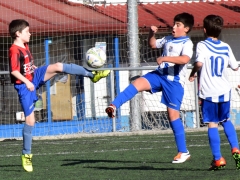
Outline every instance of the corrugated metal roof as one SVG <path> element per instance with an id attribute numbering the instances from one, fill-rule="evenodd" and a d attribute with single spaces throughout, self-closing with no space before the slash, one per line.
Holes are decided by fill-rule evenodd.
<path id="1" fill-rule="evenodd" d="M 94 7 L 77 3 L 70 3 L 65 0 L 10 0 L 1 0 L 0 5 L 0 34 L 8 34 L 8 24 L 14 19 L 21 18 L 29 21 L 31 28 L 31 32 L 39 33 L 60 32 L 86 32 L 97 33 L 101 31 L 107 33 L 124 33 L 127 29 L 127 4 L 121 5 L 113 5 L 111 4 L 107 6 L 101 5 L 102 6 L 95 5 Z M 143 29 L 152 25 L 155 25 L 161 28 L 165 29 L 173 24 L 173 19 L 176 14 L 183 12 L 187 12 L 193 14 L 195 18 L 195 23 L 194 27 L 202 27 L 202 22 L 204 17 L 209 14 L 216 14 L 222 16 L 224 19 L 224 25 L 231 27 L 239 27 L 240 23 L 240 0 L 230 1 L 222 1 L 192 2 L 179 2 L 138 4 L 138 22 L 139 28 Z"/>
<path id="2" fill-rule="evenodd" d="M 195 27 L 202 27 L 204 17 L 210 14 L 214 14 L 222 16 L 224 19 L 224 26 L 231 26 L 240 25 L 240 4 L 239 0 L 234 1 L 226 1 L 192 2 L 182 2 L 170 3 L 138 4 L 138 19 L 139 27 L 148 27 L 154 25 L 164 28 L 173 25 L 173 19 L 176 14 L 184 12 L 187 12 L 194 15 L 195 21 Z M 114 13 L 121 11 L 119 10 L 126 11 L 127 9 L 127 5 L 110 5 L 106 7 L 102 6 L 95 6 L 98 11 L 109 16 L 111 16 L 122 21 L 125 20 L 127 23 L 127 17 L 121 15 L 121 13 Z"/>

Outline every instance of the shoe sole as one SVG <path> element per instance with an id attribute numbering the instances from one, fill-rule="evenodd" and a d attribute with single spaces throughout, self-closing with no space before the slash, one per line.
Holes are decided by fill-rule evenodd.
<path id="1" fill-rule="evenodd" d="M 183 161 L 172 161 L 173 164 L 176 164 L 183 163 L 190 159 L 191 156 L 190 155 Z"/>
<path id="2" fill-rule="evenodd" d="M 28 172 L 33 172 L 33 168 L 32 164 L 30 168 L 27 168 L 30 166 L 26 165 L 23 164 L 25 164 L 24 160 L 25 162 L 25 156 L 24 158 L 22 154 L 21 158 L 22 162 L 22 166 L 25 171 Z"/>
<path id="3" fill-rule="evenodd" d="M 209 168 L 209 171 L 214 171 L 218 170 L 225 169 L 226 165 L 221 165 L 223 166 L 218 166 L 211 168 Z"/>
<path id="4" fill-rule="evenodd" d="M 237 170 L 240 170 L 240 155 L 236 153 L 235 154 L 234 152 L 233 157 L 236 163 L 236 166 Z"/>
<path id="5" fill-rule="evenodd" d="M 113 115 L 114 109 L 110 107 L 105 110 L 105 111 L 108 115 L 110 118 L 114 118 L 116 116 Z"/>
<path id="6" fill-rule="evenodd" d="M 90 80 L 94 83 L 95 83 L 102 79 L 102 78 L 106 78 L 110 73 L 112 71 L 109 70 L 106 74 L 103 74 L 103 76 L 101 76 L 98 80 L 94 80 L 94 76 L 93 79 Z"/>
<path id="7" fill-rule="evenodd" d="M 23 167 L 23 169 L 27 172 L 33 172 L 33 170 L 28 170 Z"/>

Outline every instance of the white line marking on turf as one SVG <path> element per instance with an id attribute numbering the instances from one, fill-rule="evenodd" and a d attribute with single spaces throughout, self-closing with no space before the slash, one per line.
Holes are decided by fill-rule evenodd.
<path id="1" fill-rule="evenodd" d="M 102 150 L 91 151 L 83 152 L 84 151 L 78 152 L 64 152 L 48 153 L 37 153 L 35 154 L 33 153 L 34 156 L 38 156 L 53 155 L 60 155 L 77 154 L 82 154 L 95 153 L 99 153 L 114 152 L 131 151 L 146 150 L 150 150 L 157 149 L 159 148 L 134 148 L 130 149 L 124 149 Z M 9 157 L 18 157 L 21 155 L 19 154 L 10 154 L 8 155 L 0 155 L 0 158 Z M 210 146 L 207 144 L 203 145 L 199 145 L 193 144 L 192 145 L 188 145 L 188 147 L 205 147 Z M 161 148 L 167 149 L 171 149 L 175 147 L 176 146 L 165 146 Z M 221 145 L 229 145 L 229 143 L 221 143 Z"/>

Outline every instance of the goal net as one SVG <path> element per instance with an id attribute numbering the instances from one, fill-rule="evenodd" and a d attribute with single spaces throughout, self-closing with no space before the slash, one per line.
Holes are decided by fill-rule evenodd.
<path id="1" fill-rule="evenodd" d="M 216 14 L 224 17 L 224 29 L 220 39 L 230 44 L 237 60 L 240 60 L 239 43 L 240 38 L 239 31 L 240 16 L 238 12 L 240 1 L 193 1 L 189 2 L 173 1 L 140 0 L 133 4 L 123 0 L 114 1 L 102 0 L 93 1 L 83 0 L 50 0 L 46 1 L 38 0 L 1 0 L 0 5 L 1 10 L 0 15 L 0 70 L 0 138 L 22 137 L 22 129 L 25 119 L 15 90 L 10 81 L 9 70 L 8 50 L 13 42 L 8 33 L 8 25 L 14 19 L 26 19 L 30 25 L 31 38 L 29 45 L 36 66 L 59 62 L 68 63 L 75 63 L 91 70 L 85 62 L 85 53 L 89 48 L 97 46 L 105 49 L 107 56 L 107 62 L 102 69 L 112 69 L 110 76 L 94 84 L 87 78 L 62 74 L 57 75 L 37 91 L 39 99 L 35 105 L 35 115 L 36 123 L 33 136 L 43 136 L 82 133 L 127 132 L 135 130 L 134 125 L 136 117 L 132 116 L 131 112 L 138 109 L 138 130 L 163 130 L 170 129 L 166 107 L 160 103 L 162 93 L 151 94 L 147 92 L 143 92 L 136 95 L 139 100 L 137 105 L 133 106 L 133 103 L 127 102 L 118 110 L 116 119 L 110 119 L 105 112 L 105 108 L 112 102 L 113 98 L 127 87 L 134 79 L 133 74 L 140 76 L 156 68 L 156 58 L 162 54 L 161 50 L 153 50 L 148 47 L 148 34 L 150 25 L 156 25 L 159 29 L 156 39 L 170 34 L 174 16 L 179 13 L 186 12 L 193 14 L 195 18 L 194 28 L 189 35 L 194 43 L 194 53 L 197 42 L 204 40 L 202 29 L 202 22 L 204 17 L 209 14 Z M 198 128 L 203 126 L 201 119 L 201 108 L 196 97 L 196 84 L 188 82 L 187 75 L 186 80 L 184 97 L 180 112 L 182 121 L 186 128 Z M 239 73 L 229 70 L 229 79 L 232 85 L 231 118 L 235 125 L 239 125 L 239 94 L 236 88 L 239 82 Z M 132 9 L 136 9 L 137 22 L 131 24 L 129 17 L 134 15 Z M 134 54 L 133 47 L 137 46 L 139 57 L 133 61 Z M 188 74 L 191 70 L 191 65 L 194 61 L 194 55 L 189 64 Z M 136 41 L 131 40 L 133 34 L 137 37 Z"/>

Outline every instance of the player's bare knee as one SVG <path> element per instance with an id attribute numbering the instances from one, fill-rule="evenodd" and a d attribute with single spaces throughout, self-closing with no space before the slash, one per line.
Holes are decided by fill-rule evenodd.
<path id="1" fill-rule="evenodd" d="M 58 72 L 62 72 L 63 70 L 63 64 L 59 62 L 58 62 L 53 65 L 56 67 L 54 67 L 57 73 Z"/>

